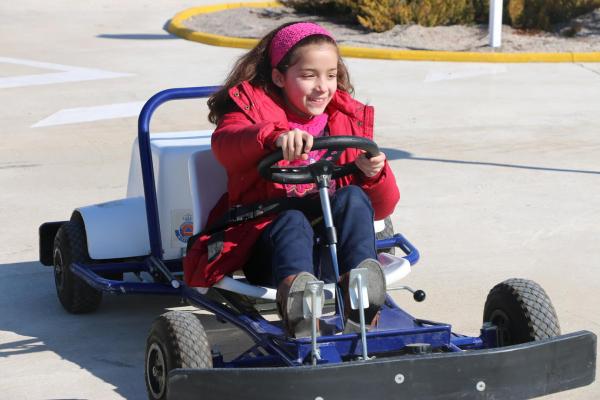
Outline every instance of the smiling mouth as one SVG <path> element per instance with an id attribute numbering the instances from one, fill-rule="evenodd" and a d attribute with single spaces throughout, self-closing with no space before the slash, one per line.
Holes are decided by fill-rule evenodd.
<path id="1" fill-rule="evenodd" d="M 310 98 L 308 99 L 310 102 L 317 103 L 323 103 L 328 99 L 326 98 Z"/>

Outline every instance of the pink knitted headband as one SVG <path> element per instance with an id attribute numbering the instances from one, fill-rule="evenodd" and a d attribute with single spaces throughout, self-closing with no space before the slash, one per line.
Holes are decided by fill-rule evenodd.
<path id="1" fill-rule="evenodd" d="M 306 22 L 301 22 L 287 26 L 276 33 L 271 42 L 270 47 L 270 58 L 272 68 L 276 67 L 279 63 L 293 46 L 306 37 L 314 35 L 322 35 L 327 36 L 334 40 L 333 36 L 325 29 L 316 23 Z"/>

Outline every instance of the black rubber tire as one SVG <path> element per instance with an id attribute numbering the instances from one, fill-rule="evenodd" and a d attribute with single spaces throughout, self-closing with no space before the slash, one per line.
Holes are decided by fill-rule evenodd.
<path id="1" fill-rule="evenodd" d="M 146 344 L 144 376 L 149 399 L 156 400 L 162 400 L 168 398 L 167 387 L 167 378 L 170 371 L 177 368 L 212 368 L 212 355 L 207 336 L 200 320 L 191 312 L 171 311 L 161 315 L 155 320 L 148 336 Z"/>
<path id="2" fill-rule="evenodd" d="M 554 337 L 560 335 L 560 326 L 555 310 L 547 294 L 541 286 L 530 280 L 513 278 L 505 281 L 495 286 L 488 294 L 484 308 L 483 321 L 491 323 L 498 327 L 498 346 L 505 346 L 523 343 Z"/>
<path id="3" fill-rule="evenodd" d="M 55 237 L 53 255 L 55 284 L 59 301 L 68 313 L 78 314 L 89 313 L 96 311 L 101 302 L 102 296 L 102 292 L 95 289 L 72 273 L 71 266 L 72 262 L 81 262 L 85 263 L 90 261 L 87 249 L 87 243 L 84 225 L 80 215 L 78 213 L 74 213 L 70 221 L 63 224 L 58 231 Z"/>
<path id="4" fill-rule="evenodd" d="M 376 239 L 379 240 L 391 238 L 394 236 L 394 229 L 392 221 L 390 215 L 384 219 L 384 228 L 381 232 L 376 232 Z M 381 249 L 377 250 L 377 253 L 387 253 L 393 255 L 395 254 L 395 248 L 394 247 L 387 249 Z"/>

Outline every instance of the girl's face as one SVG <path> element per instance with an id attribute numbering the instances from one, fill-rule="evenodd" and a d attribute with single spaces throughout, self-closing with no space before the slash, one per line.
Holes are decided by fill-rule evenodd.
<path id="1" fill-rule="evenodd" d="M 338 55 L 336 47 L 328 42 L 318 44 L 311 44 L 300 47 L 296 51 L 295 58 L 298 60 L 283 73 L 276 69 L 272 69 L 272 79 L 275 84 L 282 89 L 287 104 L 292 110 L 302 116 L 308 117 L 322 114 L 337 90 L 337 75 Z"/>

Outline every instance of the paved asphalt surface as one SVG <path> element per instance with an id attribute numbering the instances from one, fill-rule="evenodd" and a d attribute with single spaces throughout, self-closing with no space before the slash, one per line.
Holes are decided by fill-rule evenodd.
<path id="1" fill-rule="evenodd" d="M 131 144 L 136 134 L 136 117 L 140 104 L 157 91 L 168 88 L 219 84 L 242 50 L 207 46 L 170 36 L 161 28 L 177 12 L 209 1 L 159 0 L 102 0 L 90 2 L 24 0 L 0 3 L 0 43 L 0 222 L 0 399 L 144 399 L 143 364 L 145 337 L 153 319 L 168 308 L 180 307 L 178 300 L 161 297 L 108 297 L 94 315 L 72 316 L 63 311 L 56 298 L 51 269 L 37 262 L 37 227 L 45 221 L 66 220 L 75 207 L 125 197 Z M 423 258 L 405 283 L 428 291 L 427 302 L 416 304 L 404 293 L 395 293 L 395 297 L 411 314 L 452 323 L 456 331 L 477 335 L 486 293 L 497 283 L 509 277 L 530 278 L 541 284 L 552 298 L 565 333 L 585 329 L 600 334 L 600 158 L 600 64 L 472 64 L 384 61 L 347 59 L 359 99 L 376 106 L 376 138 L 392 163 L 403 197 L 393 216 L 394 225 L 419 247 Z M 153 131 L 210 129 L 202 100 L 167 105 L 157 113 Z M 243 336 L 207 315 L 204 319 L 211 339 L 229 354 L 239 347 Z M 600 399 L 599 383 L 584 388 L 548 397 L 555 399 Z"/>

